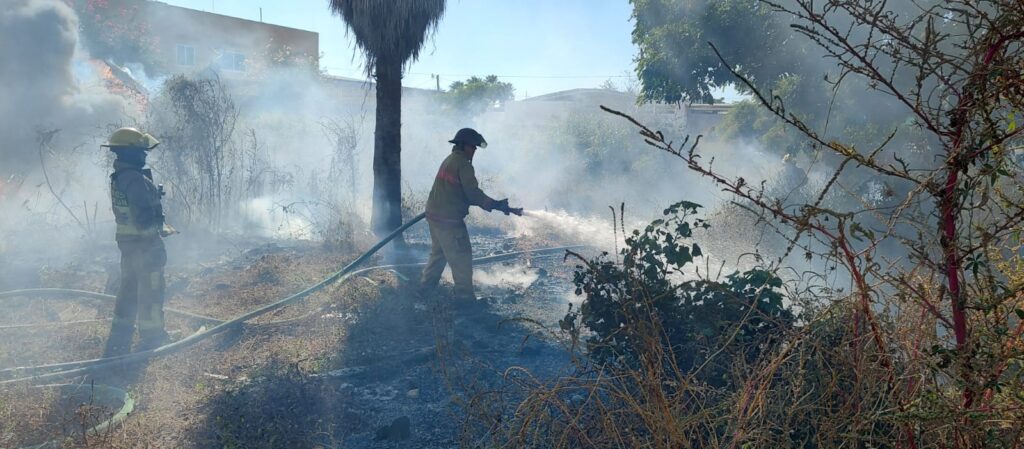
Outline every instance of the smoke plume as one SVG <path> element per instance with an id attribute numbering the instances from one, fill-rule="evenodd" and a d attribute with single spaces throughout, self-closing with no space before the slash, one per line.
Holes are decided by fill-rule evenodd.
<path id="1" fill-rule="evenodd" d="M 73 70 L 74 60 L 83 56 L 78 51 L 78 20 L 69 6 L 59 0 L 8 0 L 0 15 L 0 61 L 0 86 L 4 87 L 4 101 L 0 103 L 0 136 L 4 137 L 0 156 L 5 162 L 0 172 L 9 175 L 33 166 L 33 161 L 37 161 L 36 144 L 38 132 L 60 129 L 59 137 L 66 137 L 63 141 L 113 120 L 125 107 L 118 98 L 99 89 L 85 89 L 77 83 Z"/>

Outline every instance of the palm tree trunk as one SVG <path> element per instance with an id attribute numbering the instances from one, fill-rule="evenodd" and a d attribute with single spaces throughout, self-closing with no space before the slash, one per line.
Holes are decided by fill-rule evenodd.
<path id="1" fill-rule="evenodd" d="M 399 59 L 381 59 L 377 60 L 376 71 L 376 114 L 373 168 L 374 177 L 373 198 L 373 207 L 371 225 L 374 232 L 379 238 L 385 236 L 402 225 L 401 206 L 401 92 L 402 63 Z M 397 246 L 401 246 L 404 241 L 400 237 L 395 240 Z"/>

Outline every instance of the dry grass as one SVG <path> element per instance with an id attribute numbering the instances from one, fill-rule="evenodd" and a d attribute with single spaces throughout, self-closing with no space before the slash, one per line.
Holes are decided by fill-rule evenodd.
<path id="1" fill-rule="evenodd" d="M 64 447 L 258 447 L 237 439 L 239 435 L 260 436 L 240 422 L 232 421 L 229 408 L 219 406 L 249 388 L 277 395 L 264 398 L 267 404 L 283 403 L 282 398 L 321 398 L 328 403 L 307 414 L 314 421 L 302 426 L 304 432 L 322 433 L 332 422 L 329 403 L 338 394 L 318 394 L 316 388 L 327 388 L 309 380 L 311 376 L 329 368 L 339 349 L 346 346 L 347 330 L 339 317 L 379 297 L 376 285 L 358 280 L 326 289 L 299 306 L 287 308 L 278 315 L 266 317 L 262 321 L 302 318 L 287 325 L 249 326 L 214 337 L 185 352 L 152 361 L 132 375 L 131 392 L 139 405 L 129 421 L 92 438 L 72 437 Z M 183 293 L 169 299 L 169 305 L 217 317 L 229 317 L 268 303 L 322 278 L 353 257 L 310 248 L 301 252 L 263 255 L 234 269 L 214 271 L 193 281 Z M 110 416 L 111 410 L 77 407 L 55 402 L 42 390 L 17 387 L 0 391 L 0 447 L 12 447 L 76 434 L 75 429 Z M 98 357 L 109 323 L 102 322 L 84 325 L 8 330 L 0 338 L 6 342 L 0 352 L 1 366 L 28 365 Z M 10 316 L 11 323 L 40 323 L 50 319 L 69 320 L 110 315 L 109 304 L 58 300 L 21 299 L 4 304 L 17 313 Z M 95 289 L 105 282 L 99 273 L 93 272 L 74 283 L 60 283 L 66 287 Z M 170 318 L 167 327 L 180 338 L 194 332 L 199 324 Z M 251 410 L 239 409 L 237 417 L 260 422 Z M 206 431 L 212 422 L 220 422 L 220 430 Z M 280 435 L 294 434 L 294 429 L 280 428 Z M 279 440 L 262 447 L 284 447 Z M 310 446 L 284 444 L 288 447 Z M 273 419 L 262 424 L 272 425 Z"/>
<path id="2" fill-rule="evenodd" d="M 106 420 L 115 413 L 120 405 L 110 402 L 110 398 L 104 398 L 89 385 L 82 385 L 68 389 L 63 389 L 56 387 L 33 387 L 23 386 L 18 388 L 0 391 L 0 422 L 5 423 L 0 429 L 0 446 L 5 447 L 27 447 L 61 436 L 57 441 L 63 440 L 63 446 L 98 447 L 108 447 L 116 432 L 112 429 L 89 431 Z"/>
<path id="3" fill-rule="evenodd" d="M 477 412 L 478 426 L 486 428 L 487 448 L 799 448 L 890 447 L 946 448 L 955 440 L 964 447 L 1013 448 L 1024 446 L 1024 403 L 1021 373 L 1023 349 L 1019 341 L 998 353 L 984 370 L 990 372 L 1002 363 L 1010 367 L 999 377 L 1001 388 L 992 392 L 990 405 L 966 411 L 943 353 L 930 349 L 950 344 L 935 333 L 935 321 L 927 319 L 920 306 L 892 301 L 884 329 L 892 344 L 890 354 L 877 354 L 869 337 L 852 325 L 858 309 L 854 301 L 844 297 L 783 337 L 752 364 L 725 352 L 717 357 L 732 367 L 728 387 L 715 387 L 700 379 L 699 369 L 680 371 L 656 323 L 645 334 L 643 365 L 632 369 L 598 365 L 581 354 L 572 374 L 552 379 L 533 375 L 527 370 L 514 369 L 507 372 L 508 392 L 490 397 L 505 400 L 506 415 L 499 420 L 485 408 Z M 895 365 L 888 370 L 878 361 L 891 356 Z M 915 446 L 906 446 L 908 432 L 914 435 Z"/>

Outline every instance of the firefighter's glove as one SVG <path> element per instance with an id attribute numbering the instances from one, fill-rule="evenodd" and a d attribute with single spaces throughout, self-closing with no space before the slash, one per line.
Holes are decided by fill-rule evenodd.
<path id="1" fill-rule="evenodd" d="M 492 210 L 496 210 L 502 212 L 506 215 L 510 213 L 508 212 L 509 207 L 508 198 L 502 199 L 494 202 L 492 206 Z"/>
<path id="2" fill-rule="evenodd" d="M 502 212 L 506 215 L 514 214 L 518 216 L 522 216 L 522 208 L 513 208 L 509 206 L 508 200 L 507 198 L 496 202 L 492 209 L 497 210 Z"/>
<path id="3" fill-rule="evenodd" d="M 170 225 L 166 223 L 164 223 L 159 233 L 161 237 L 167 237 L 178 233 L 179 232 Z"/>

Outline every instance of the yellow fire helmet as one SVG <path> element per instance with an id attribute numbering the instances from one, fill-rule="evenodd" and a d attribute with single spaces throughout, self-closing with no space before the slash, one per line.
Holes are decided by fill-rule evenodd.
<path id="1" fill-rule="evenodd" d="M 107 144 L 101 145 L 102 147 L 121 148 L 136 148 L 146 150 L 150 150 L 156 147 L 160 142 L 154 137 L 148 133 L 144 133 L 133 127 L 123 127 L 112 133 Z"/>

